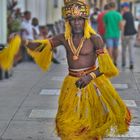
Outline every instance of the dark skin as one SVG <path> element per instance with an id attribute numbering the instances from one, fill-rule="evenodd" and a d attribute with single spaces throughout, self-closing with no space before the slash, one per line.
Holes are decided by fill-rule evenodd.
<path id="1" fill-rule="evenodd" d="M 97 49 L 103 48 L 103 42 L 101 38 L 100 37 L 96 35 L 92 35 L 91 38 L 85 40 L 85 41 L 79 55 L 79 59 L 77 60 L 72 60 L 73 54 L 68 44 L 68 42 L 65 38 L 63 33 L 52 38 L 53 46 L 54 48 L 60 45 L 64 45 L 66 50 L 67 55 L 68 65 L 70 69 L 78 69 L 90 67 L 94 65 L 97 57 L 96 52 Z M 70 24 L 72 29 L 72 35 L 74 46 L 76 47 L 79 45 L 80 41 L 84 34 L 84 27 L 85 21 L 83 18 L 77 17 L 79 18 L 73 18 L 69 19 Z M 83 88 L 89 84 L 91 82 L 92 78 L 89 73 L 86 75 L 78 79 L 75 84 L 79 88 Z M 28 46 L 29 48 L 34 50 L 39 44 L 38 43 L 34 43 L 30 42 Z M 102 74 L 98 71 L 100 70 L 98 69 L 93 72 L 95 73 L 97 77 L 101 75 Z"/>

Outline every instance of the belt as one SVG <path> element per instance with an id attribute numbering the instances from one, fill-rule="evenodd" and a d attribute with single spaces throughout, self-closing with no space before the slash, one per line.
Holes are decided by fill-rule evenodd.
<path id="1" fill-rule="evenodd" d="M 94 66 L 87 68 L 82 69 L 84 70 L 80 69 L 69 69 L 69 75 L 72 76 L 77 77 L 81 77 L 94 71 L 98 68 L 94 65 Z"/>

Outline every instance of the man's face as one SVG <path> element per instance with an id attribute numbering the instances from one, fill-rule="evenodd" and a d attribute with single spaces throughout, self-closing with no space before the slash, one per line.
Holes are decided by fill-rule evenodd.
<path id="1" fill-rule="evenodd" d="M 31 18 L 31 13 L 27 13 L 29 14 L 26 14 L 25 18 L 28 20 L 32 19 Z"/>
<path id="2" fill-rule="evenodd" d="M 124 7 L 121 9 L 125 12 L 127 12 L 129 8 L 128 7 Z"/>
<path id="3" fill-rule="evenodd" d="M 79 33 L 83 33 L 84 31 L 85 19 L 80 17 L 77 17 L 69 19 L 70 24 L 72 29 L 72 32 L 76 34 Z"/>

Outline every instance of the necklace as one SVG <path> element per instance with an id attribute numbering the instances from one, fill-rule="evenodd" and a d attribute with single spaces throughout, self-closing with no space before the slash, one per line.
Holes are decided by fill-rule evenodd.
<path id="1" fill-rule="evenodd" d="M 83 46 L 83 44 L 85 40 L 85 39 L 86 38 L 82 37 L 78 46 L 76 50 L 76 46 L 75 48 L 74 44 L 71 36 L 68 40 L 68 43 L 71 50 L 73 54 L 73 60 L 78 60 L 79 56 L 79 54 Z"/>

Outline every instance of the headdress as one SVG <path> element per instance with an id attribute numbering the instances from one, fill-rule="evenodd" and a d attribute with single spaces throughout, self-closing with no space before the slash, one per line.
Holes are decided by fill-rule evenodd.
<path id="1" fill-rule="evenodd" d="M 86 0 L 64 0 L 64 5 L 66 6 L 62 7 L 62 14 L 63 18 L 67 19 L 71 17 L 80 17 L 87 18 L 89 17 L 90 9 L 86 2 Z"/>
<path id="2" fill-rule="evenodd" d="M 65 38 L 66 40 L 70 39 L 71 35 L 71 27 L 69 23 L 69 20 L 67 20 L 68 19 L 72 17 L 80 17 L 85 18 L 84 34 L 84 38 L 90 38 L 92 34 L 96 34 L 96 33 L 92 27 L 90 25 L 88 18 L 90 13 L 90 9 L 86 1 L 87 0 L 64 0 L 64 5 L 66 6 L 62 7 L 62 14 L 63 18 L 65 18 L 66 19 L 65 25 Z"/>

